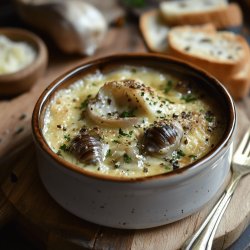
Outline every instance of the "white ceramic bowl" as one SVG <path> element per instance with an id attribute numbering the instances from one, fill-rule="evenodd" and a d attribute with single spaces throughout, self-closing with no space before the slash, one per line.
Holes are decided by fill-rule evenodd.
<path id="1" fill-rule="evenodd" d="M 42 94 L 35 107 L 32 120 L 34 139 L 37 147 L 39 168 L 40 175 L 45 187 L 53 198 L 63 207 L 74 214 L 82 218 L 95 223 L 116 228 L 138 229 L 158 226 L 179 220 L 197 211 L 214 197 L 225 181 L 229 173 L 232 150 L 232 144 L 236 121 L 235 108 L 231 97 L 222 85 L 210 75 L 201 70 L 180 61 L 158 55 L 144 54 L 133 54 L 131 55 L 118 55 L 99 59 L 78 67 L 55 80 Z M 64 160 L 51 151 L 45 140 L 42 133 L 44 114 L 45 109 L 57 90 L 66 87 L 80 77 L 97 69 L 124 64 L 132 64 L 148 66 L 165 69 L 170 72 L 175 71 L 190 77 L 195 77 L 202 84 L 202 88 L 208 88 L 218 101 L 218 107 L 222 108 L 227 126 L 226 130 L 220 142 L 204 157 L 193 164 L 169 173 L 144 178 L 124 179 L 117 177 L 102 176 L 82 170 Z"/>

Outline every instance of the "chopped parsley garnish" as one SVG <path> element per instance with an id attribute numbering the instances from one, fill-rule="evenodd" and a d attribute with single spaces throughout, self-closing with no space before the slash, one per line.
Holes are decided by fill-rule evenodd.
<path id="1" fill-rule="evenodd" d="M 119 141 L 115 139 L 111 141 L 118 144 L 120 144 L 120 141 Z"/>
<path id="2" fill-rule="evenodd" d="M 192 160 L 196 160 L 197 158 L 197 156 L 195 155 L 189 155 L 188 157 L 192 159 Z"/>
<path id="3" fill-rule="evenodd" d="M 68 146 L 65 144 L 64 144 L 60 146 L 59 149 L 65 152 L 68 151 Z"/>
<path id="4" fill-rule="evenodd" d="M 64 135 L 64 139 L 68 142 L 70 141 L 70 134 L 66 134 L 68 135 Z"/>
<path id="5" fill-rule="evenodd" d="M 173 87 L 173 82 L 170 80 L 168 80 L 164 89 L 164 92 L 165 94 L 169 92 Z"/>
<path id="6" fill-rule="evenodd" d="M 185 156 L 185 154 L 182 150 L 178 150 L 177 153 L 177 155 L 178 159 Z"/>
<path id="7" fill-rule="evenodd" d="M 134 113 L 136 109 L 133 109 L 129 111 L 123 111 L 120 115 L 121 118 L 131 117 L 135 117 L 135 114 Z"/>
<path id="8" fill-rule="evenodd" d="M 132 158 L 126 153 L 123 155 L 124 162 L 128 164 L 132 162 Z"/>
<path id="9" fill-rule="evenodd" d="M 91 97 L 91 95 L 88 95 L 86 99 L 80 104 L 80 109 L 86 109 L 88 105 L 89 101 L 89 100 Z"/>
<path id="10" fill-rule="evenodd" d="M 192 102 L 197 100 L 197 97 L 191 93 L 189 93 L 184 95 L 180 98 L 183 100 L 188 103 L 188 102 Z"/>
<path id="11" fill-rule="evenodd" d="M 141 96 L 144 96 L 145 93 L 143 92 L 141 92 Z"/>
<path id="12" fill-rule="evenodd" d="M 111 155 L 111 149 L 108 149 L 106 155 L 106 157 L 110 157 Z"/>
<path id="13" fill-rule="evenodd" d="M 128 134 L 124 132 L 120 127 L 119 130 L 119 135 L 125 136 L 129 135 Z"/>
<path id="14" fill-rule="evenodd" d="M 181 159 L 180 158 L 185 156 L 185 153 L 181 150 L 177 150 L 179 151 L 174 151 L 172 154 L 172 161 L 176 161 L 177 159 Z"/>
<path id="15" fill-rule="evenodd" d="M 131 136 L 133 133 L 133 131 L 129 131 L 129 133 L 125 133 L 120 127 L 119 130 L 119 136 L 124 136 L 131 137 Z"/>
<path id="16" fill-rule="evenodd" d="M 205 113 L 205 117 L 206 121 L 211 122 L 213 122 L 214 118 L 214 114 L 213 116 L 212 112 L 209 111 Z"/>

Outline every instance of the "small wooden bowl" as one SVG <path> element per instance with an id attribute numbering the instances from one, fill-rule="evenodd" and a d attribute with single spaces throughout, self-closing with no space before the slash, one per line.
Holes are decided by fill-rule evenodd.
<path id="1" fill-rule="evenodd" d="M 3 96 L 9 95 L 7 96 L 16 95 L 22 93 L 30 89 L 33 84 L 42 76 L 46 68 L 48 59 L 48 54 L 46 46 L 42 40 L 38 36 L 31 32 L 23 29 L 11 28 L 0 28 L 0 35 L 4 35 L 13 41 L 22 41 L 26 42 L 34 48 L 37 53 L 36 57 L 33 62 L 32 62 L 24 68 L 16 72 L 3 74 L 0 74 L 0 95 Z"/>

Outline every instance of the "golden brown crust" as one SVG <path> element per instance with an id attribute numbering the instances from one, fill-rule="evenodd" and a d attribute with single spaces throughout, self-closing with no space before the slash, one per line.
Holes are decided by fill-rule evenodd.
<path id="1" fill-rule="evenodd" d="M 223 28 L 232 27 L 241 26 L 243 22 L 243 17 L 242 12 L 238 4 L 234 3 L 230 3 L 228 6 L 228 8 L 216 18 L 216 17 L 213 18 L 213 22 L 216 27 L 216 28 L 220 29 Z"/>
<path id="2" fill-rule="evenodd" d="M 155 52 L 165 52 L 165 48 L 167 47 L 167 33 L 165 38 L 162 38 L 162 46 L 157 46 L 157 37 L 153 38 L 150 33 L 150 28 L 148 24 L 150 22 L 150 18 L 155 18 L 155 19 L 159 18 L 159 22 L 160 24 L 161 20 L 164 25 L 164 21 L 162 19 L 158 10 L 154 9 L 147 12 L 146 12 L 140 16 L 139 25 L 142 35 L 147 46 L 150 51 Z M 161 27 L 159 26 L 155 26 L 155 29 L 159 29 Z M 167 25 L 166 24 L 166 29 L 168 29 Z"/>
<path id="3" fill-rule="evenodd" d="M 250 60 L 241 71 L 240 71 L 234 76 L 230 78 L 223 79 L 219 79 L 225 86 L 231 95 L 233 96 L 234 100 L 238 100 L 243 98 L 248 95 L 250 88 Z"/>
<path id="4" fill-rule="evenodd" d="M 171 36 L 171 31 L 168 40 L 169 44 L 169 48 L 168 53 L 185 61 L 187 61 L 197 66 L 202 68 L 207 71 L 213 75 L 225 85 L 228 90 L 235 100 L 238 100 L 245 97 L 249 93 L 250 85 L 250 50 L 248 45 L 244 38 L 238 35 L 236 38 L 238 42 L 239 40 L 244 50 L 244 58 L 235 63 L 229 63 L 216 61 L 214 58 L 213 60 L 206 58 L 202 58 L 180 50 L 172 43 Z M 197 29 L 202 30 L 206 32 L 216 34 L 217 31 L 211 29 L 211 28 L 204 27 L 200 28 L 195 27 L 191 29 Z"/>
<path id="5" fill-rule="evenodd" d="M 230 78 L 236 74 L 243 68 L 246 63 L 250 61 L 250 56 L 249 47 L 246 41 L 243 37 L 239 35 L 235 35 L 235 40 L 240 43 L 242 48 L 245 52 L 243 57 L 238 60 L 229 62 L 230 61 L 219 61 L 214 58 L 210 58 L 200 57 L 196 55 L 187 52 L 181 49 L 173 42 L 173 38 L 172 33 L 173 35 L 176 29 L 182 29 L 189 28 L 193 30 L 194 33 L 197 29 L 197 32 L 200 31 L 210 34 L 214 34 L 216 37 L 217 31 L 215 30 L 209 30 L 204 26 L 198 27 L 194 27 L 185 26 L 179 27 L 174 28 L 169 32 L 168 39 L 168 54 L 181 59 L 189 62 L 208 71 L 219 79 L 224 79 L 225 77 Z"/>
<path id="6" fill-rule="evenodd" d="M 221 28 L 233 27 L 242 25 L 243 20 L 242 13 L 242 12 L 238 4 L 234 3 L 230 3 L 227 8 L 220 8 L 216 10 L 206 12 L 206 13 L 202 12 L 198 13 L 186 14 L 179 15 L 171 18 L 162 11 L 161 10 L 161 14 L 163 18 L 168 25 L 195 25 L 199 24 L 212 23 L 215 27 L 220 29 Z"/>

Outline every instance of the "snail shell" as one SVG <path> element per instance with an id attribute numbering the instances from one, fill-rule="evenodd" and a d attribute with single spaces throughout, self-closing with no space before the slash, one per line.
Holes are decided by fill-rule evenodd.
<path id="1" fill-rule="evenodd" d="M 143 150 L 147 153 L 150 154 L 170 154 L 179 146 L 181 139 L 183 135 L 183 130 L 180 124 L 176 122 L 174 123 L 170 123 L 168 124 L 164 122 L 159 122 L 152 127 L 148 128 L 145 132 L 143 136 L 142 145 Z"/>
<path id="2" fill-rule="evenodd" d="M 98 137 L 90 134 L 86 129 L 82 129 L 79 133 L 72 141 L 69 150 L 79 161 L 83 163 L 88 164 L 96 165 L 102 161 L 103 157 L 102 143 Z"/>

